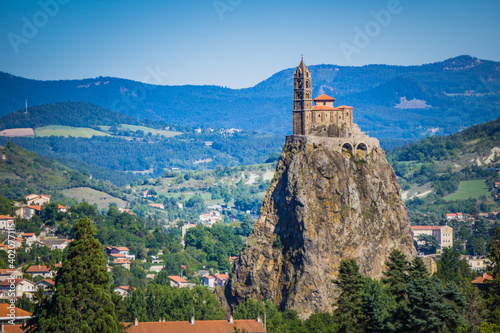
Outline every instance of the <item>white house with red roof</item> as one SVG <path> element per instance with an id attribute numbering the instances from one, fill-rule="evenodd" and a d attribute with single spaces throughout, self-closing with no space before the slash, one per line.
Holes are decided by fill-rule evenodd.
<path id="1" fill-rule="evenodd" d="M 41 276 L 44 278 L 52 278 L 54 275 L 53 271 L 48 267 L 44 265 L 34 265 L 29 267 L 26 271 L 26 273 L 31 274 L 32 277 Z"/>
<path id="2" fill-rule="evenodd" d="M 18 325 L 26 324 L 27 320 L 32 319 L 32 314 L 29 312 L 17 307 L 11 308 L 9 303 L 0 303 L 0 323 L 2 326 L 1 332 L 24 332 Z M 18 329 L 11 330 L 9 326 L 14 326 Z"/>
<path id="3" fill-rule="evenodd" d="M 184 279 L 179 276 L 169 276 L 170 280 L 170 285 L 171 287 L 180 288 L 186 287 L 188 286 L 188 282 Z"/>
<path id="4" fill-rule="evenodd" d="M 24 239 L 27 246 L 31 247 L 33 243 L 35 243 L 37 240 L 36 234 L 34 233 L 24 233 L 20 236 Z"/>
<path id="5" fill-rule="evenodd" d="M 204 276 L 201 278 L 201 282 L 203 286 L 212 288 L 215 287 L 215 277 L 211 275 L 206 275 L 208 276 Z"/>
<path id="6" fill-rule="evenodd" d="M 0 215 L 0 229 L 5 229 L 5 230 L 9 229 L 9 226 L 12 229 L 14 225 L 14 218 L 10 216 L 6 215 Z"/>
<path id="7" fill-rule="evenodd" d="M 453 247 L 453 228 L 449 226 L 445 225 L 446 226 L 412 226 L 413 235 L 414 239 L 417 243 L 417 244 L 421 245 L 422 243 L 418 238 L 422 235 L 427 235 L 432 236 L 436 238 L 440 247 L 440 248 L 449 247 Z"/>
<path id="8" fill-rule="evenodd" d="M 30 298 L 32 298 L 32 294 L 36 291 L 35 284 L 29 280 L 25 279 L 8 279 L 0 282 L 0 298 L 7 299 L 9 298 L 9 294 L 13 292 L 15 293 L 16 297 L 21 298 L 25 295 Z"/>
<path id="9" fill-rule="evenodd" d="M 17 269 L 1 269 L 0 272 L 0 282 L 5 280 L 13 278 L 16 279 L 22 279 L 23 277 L 23 273 L 21 270 Z"/>
<path id="10" fill-rule="evenodd" d="M 459 212 L 460 213 L 450 213 L 446 214 L 446 218 L 447 220 L 458 219 L 463 219 L 463 214 Z"/>
<path id="11" fill-rule="evenodd" d="M 114 291 L 116 293 L 123 297 L 123 298 L 129 295 L 129 293 L 133 291 L 135 289 L 128 286 L 119 286 L 115 288 Z"/>
<path id="12" fill-rule="evenodd" d="M 130 254 L 130 250 L 126 247 L 110 246 L 106 246 L 105 249 L 106 252 L 109 256 L 111 261 L 117 258 L 124 258 L 128 260 L 135 260 L 135 255 Z"/>
<path id="13" fill-rule="evenodd" d="M 31 194 L 24 197 L 26 199 L 27 205 L 42 205 L 50 203 L 50 201 L 51 195 L 41 195 Z"/>

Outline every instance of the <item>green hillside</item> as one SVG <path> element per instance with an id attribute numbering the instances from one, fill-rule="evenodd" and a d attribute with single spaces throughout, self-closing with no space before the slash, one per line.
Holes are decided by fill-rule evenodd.
<path id="1" fill-rule="evenodd" d="M 52 194 L 60 197 L 61 191 L 76 187 L 90 187 L 118 197 L 124 197 L 118 188 L 107 182 L 100 182 L 90 179 L 89 174 L 82 174 L 77 171 L 68 168 L 58 163 L 39 156 L 18 146 L 11 142 L 4 146 L 0 146 L 0 195 L 12 199 L 16 199 L 32 193 Z"/>
<path id="2" fill-rule="evenodd" d="M 447 212 L 461 211 L 465 213 L 487 213 L 500 210 L 499 201 L 493 196 L 498 192 L 494 187 L 494 181 L 500 181 L 500 118 L 493 121 L 473 126 L 459 133 L 445 137 L 435 136 L 388 151 L 387 156 L 396 173 L 405 198 L 410 211 L 417 212 L 434 212 L 441 215 Z"/>

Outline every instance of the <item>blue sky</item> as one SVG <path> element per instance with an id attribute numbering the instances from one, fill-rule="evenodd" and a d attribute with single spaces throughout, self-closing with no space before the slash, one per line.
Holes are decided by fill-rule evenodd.
<path id="1" fill-rule="evenodd" d="M 369 64 L 415 65 L 440 61 L 466 53 L 482 59 L 500 61 L 500 0 L 471 1 L 467 0 L 361 0 L 357 1 L 317 0 L 302 1 L 226 0 L 163 0 L 141 1 L 126 0 L 86 1 L 68 0 L 16 1 L 0 0 L 0 71 L 28 78 L 48 80 L 112 76 L 165 85 L 196 84 L 213 84 L 235 88 L 250 87 L 283 69 L 297 66 L 302 53 L 307 64 L 330 64 L 359 66 Z"/>

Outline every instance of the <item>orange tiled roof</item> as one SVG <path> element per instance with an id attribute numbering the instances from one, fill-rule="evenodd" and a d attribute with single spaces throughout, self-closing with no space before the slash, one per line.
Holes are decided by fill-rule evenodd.
<path id="1" fill-rule="evenodd" d="M 58 204 L 58 209 L 65 209 L 66 207 L 60 204 Z"/>
<path id="2" fill-rule="evenodd" d="M 178 276 L 169 276 L 170 279 L 177 283 L 186 283 L 188 282 L 184 279 Z"/>
<path id="3" fill-rule="evenodd" d="M 5 303 L 1 303 L 0 306 L 0 319 L 8 318 L 9 313 L 10 315 L 10 309 L 7 307 L 11 304 Z M 15 309 L 15 316 L 16 318 L 23 317 L 32 317 L 32 313 L 28 313 L 30 312 L 24 310 L 17 307 Z M 4 329 L 6 326 L 10 326 L 8 325 L 4 325 Z"/>
<path id="4" fill-rule="evenodd" d="M 38 211 L 42 211 L 40 210 L 42 209 L 40 205 L 29 205 L 25 207 L 27 207 Z"/>
<path id="5" fill-rule="evenodd" d="M 478 284 L 484 284 L 486 280 L 493 280 L 493 277 L 486 273 L 483 273 L 483 275 L 479 277 L 478 277 L 472 281 L 471 282 L 471 283 Z"/>
<path id="6" fill-rule="evenodd" d="M 16 286 L 23 281 L 28 281 L 32 283 L 31 281 L 22 278 L 20 279 L 12 279 L 14 280 L 8 279 L 0 282 L 0 286 L 10 286 L 12 284 L 16 285 Z M 12 282 L 13 281 L 15 282 Z"/>
<path id="7" fill-rule="evenodd" d="M 22 237 L 30 237 L 36 234 L 34 233 L 24 233 L 23 232 Z"/>
<path id="8" fill-rule="evenodd" d="M 39 282 L 44 281 L 52 285 L 55 285 L 55 281 L 52 279 L 44 279 Z"/>
<path id="9" fill-rule="evenodd" d="M 445 226 L 411 226 L 412 230 L 439 230 Z"/>
<path id="10" fill-rule="evenodd" d="M 120 251 L 128 251 L 130 250 L 126 247 L 118 247 L 116 248 Z"/>
<path id="11" fill-rule="evenodd" d="M 314 105 L 313 107 L 312 105 L 312 110 L 336 110 L 338 109 L 330 106 L 322 105 Z"/>
<path id="12" fill-rule="evenodd" d="M 314 101 L 333 101 L 336 99 L 332 97 L 325 94 L 323 94 L 314 99 Z"/>
<path id="13" fill-rule="evenodd" d="M 113 253 L 115 254 L 110 254 L 111 257 L 120 258 L 125 258 L 126 256 L 125 254 L 117 253 Z"/>
<path id="14" fill-rule="evenodd" d="M 345 109 L 345 108 L 349 109 L 353 109 L 353 107 L 344 105 L 339 106 L 336 108 L 340 109 Z"/>
<path id="15" fill-rule="evenodd" d="M 163 332 L 176 333 L 184 333 L 188 332 L 199 333 L 213 333 L 234 332 L 234 326 L 243 331 L 251 333 L 263 332 L 267 332 L 264 328 L 262 323 L 255 320 L 234 320 L 233 325 L 226 320 L 217 320 L 197 321 L 195 320 L 194 325 L 191 325 L 189 321 L 154 322 L 139 322 L 138 326 L 134 326 L 134 323 L 124 323 L 126 328 L 128 327 L 126 331 L 130 333 L 159 333 Z"/>
<path id="16" fill-rule="evenodd" d="M 13 217 L 6 215 L 0 215 L 0 219 L 13 219 Z"/>
<path id="17" fill-rule="evenodd" d="M 26 273 L 46 273 L 50 272 L 50 268 L 44 265 L 33 265 L 35 266 L 30 266 L 26 271 Z"/>
<path id="18" fill-rule="evenodd" d="M 227 274 L 214 274 L 214 276 L 221 280 L 224 280 L 229 278 L 229 275 Z"/>

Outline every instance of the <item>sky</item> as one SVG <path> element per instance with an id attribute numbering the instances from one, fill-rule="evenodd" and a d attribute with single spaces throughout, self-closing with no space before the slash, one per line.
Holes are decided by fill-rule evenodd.
<path id="1" fill-rule="evenodd" d="M 100 76 L 110 76 L 163 85 L 215 85 L 236 88 L 251 87 L 281 70 L 298 66 L 302 54 L 307 65 L 332 64 L 343 66 L 361 66 L 369 64 L 418 65 L 440 61 L 465 54 L 482 59 L 500 61 L 500 0 L 307 0 L 267 0 L 105 0 L 39 0 L 0 0 L 0 71 L 32 79 L 49 80 L 94 78 Z"/>

